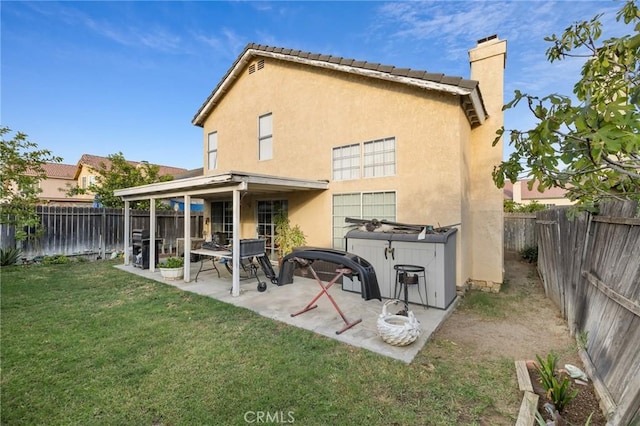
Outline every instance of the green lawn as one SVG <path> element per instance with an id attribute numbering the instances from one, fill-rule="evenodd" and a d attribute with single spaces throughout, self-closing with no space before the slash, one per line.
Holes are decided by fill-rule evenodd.
<path id="1" fill-rule="evenodd" d="M 120 271 L 109 262 L 3 268 L 1 272 L 1 424 L 6 425 L 45 424 L 192 425 L 225 425 L 255 423 L 289 423 L 309 425 L 404 425 L 513 424 L 521 396 L 517 390 L 512 360 L 505 359 L 481 363 L 444 356 L 447 342 L 435 340 L 429 343 L 410 365 L 258 316 L 253 312 Z"/>

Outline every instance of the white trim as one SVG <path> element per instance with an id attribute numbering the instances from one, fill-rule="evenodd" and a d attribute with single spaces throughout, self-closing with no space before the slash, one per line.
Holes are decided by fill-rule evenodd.
<path id="1" fill-rule="evenodd" d="M 247 185 L 263 185 L 274 190 L 321 190 L 328 189 L 328 181 L 296 179 L 265 175 L 236 172 L 232 171 L 215 175 L 202 176 L 139 186 L 114 190 L 114 195 L 130 201 L 147 199 L 151 196 L 167 198 L 188 195 L 192 196 L 222 192 L 229 192 L 233 190 L 233 184 L 243 183 Z"/>

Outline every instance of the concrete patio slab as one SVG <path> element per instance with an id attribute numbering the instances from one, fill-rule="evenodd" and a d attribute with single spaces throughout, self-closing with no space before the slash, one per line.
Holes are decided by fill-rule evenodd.
<path id="1" fill-rule="evenodd" d="M 419 338 L 411 344 L 403 347 L 393 346 L 384 342 L 380 337 L 377 330 L 377 320 L 382 311 L 384 301 L 375 300 L 365 301 L 359 293 L 343 291 L 340 285 L 336 284 L 328 290 L 350 323 L 361 318 L 361 322 L 340 334 L 335 333 L 344 327 L 345 323 L 325 294 L 317 300 L 317 307 L 294 317 L 290 315 L 301 310 L 322 290 L 316 280 L 295 276 L 293 284 L 279 286 L 271 284 L 260 271 L 258 277 L 267 283 L 267 290 L 261 293 L 257 289 L 257 282 L 255 278 L 241 281 L 241 295 L 237 297 L 230 296 L 231 276 L 224 267 L 220 267 L 221 277 L 214 270 L 201 272 L 198 278 L 198 282 L 170 281 L 163 278 L 158 270 L 153 272 L 128 265 L 116 265 L 119 269 L 191 292 L 213 298 L 223 302 L 249 309 L 263 316 L 314 332 L 350 345 L 363 348 L 404 362 L 409 364 L 435 331 L 453 311 L 458 303 L 459 297 L 445 310 L 424 307 L 419 305 L 409 305 L 420 324 L 421 330 Z M 193 262 L 191 276 L 195 277 L 200 264 Z M 399 311 L 403 305 L 389 305 L 391 313 Z"/>

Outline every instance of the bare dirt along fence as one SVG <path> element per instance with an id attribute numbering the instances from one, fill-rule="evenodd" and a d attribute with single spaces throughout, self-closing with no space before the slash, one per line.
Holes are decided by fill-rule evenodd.
<path id="1" fill-rule="evenodd" d="M 105 257 L 112 252 L 124 250 L 124 209 L 110 208 L 46 206 L 42 205 L 36 207 L 44 232 L 40 237 L 21 242 L 15 242 L 15 228 L 5 225 L 0 225 L 0 248 L 4 249 L 20 247 L 24 258 L 31 259 L 37 256 L 50 255 L 82 256 L 90 258 Z M 171 210 L 156 210 L 156 237 L 162 239 L 166 247 L 175 247 L 176 238 L 183 237 L 184 225 L 184 213 Z M 132 229 L 149 229 L 150 223 L 149 210 L 131 210 L 130 222 Z M 191 212 L 191 237 L 200 237 L 202 233 L 202 212 Z"/>
<path id="2" fill-rule="evenodd" d="M 637 202 L 611 202 L 602 206 L 598 215 L 582 213 L 571 220 L 567 217 L 567 209 L 559 208 L 537 212 L 536 217 L 536 231 L 538 243 L 538 266 L 547 296 L 556 303 L 578 341 L 586 342 L 584 349 L 580 351 L 580 355 L 600 397 L 603 408 L 612 425 L 640 424 L 640 220 Z"/>

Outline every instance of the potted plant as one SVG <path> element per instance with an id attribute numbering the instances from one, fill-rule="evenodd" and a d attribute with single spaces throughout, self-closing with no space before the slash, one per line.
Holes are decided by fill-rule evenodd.
<path id="1" fill-rule="evenodd" d="M 274 241 L 278 249 L 280 259 L 292 252 L 295 247 L 306 245 L 306 236 L 300 228 L 299 225 L 291 226 L 289 218 L 284 213 L 280 212 L 274 217 L 275 231 Z"/>
<path id="2" fill-rule="evenodd" d="M 165 260 L 157 264 L 159 268 L 162 276 L 166 279 L 173 280 L 182 279 L 184 274 L 184 259 L 180 257 L 170 257 Z"/>
<path id="3" fill-rule="evenodd" d="M 286 255 L 291 253 L 295 247 L 304 246 L 306 243 L 306 236 L 300 228 L 299 225 L 291 226 L 289 218 L 283 212 L 279 212 L 274 218 L 275 230 L 274 242 L 278 248 L 279 258 L 279 267 L 282 268 L 282 260 Z M 289 283 L 293 282 L 293 268 L 290 268 L 290 276 L 284 277 L 284 283 Z"/>

